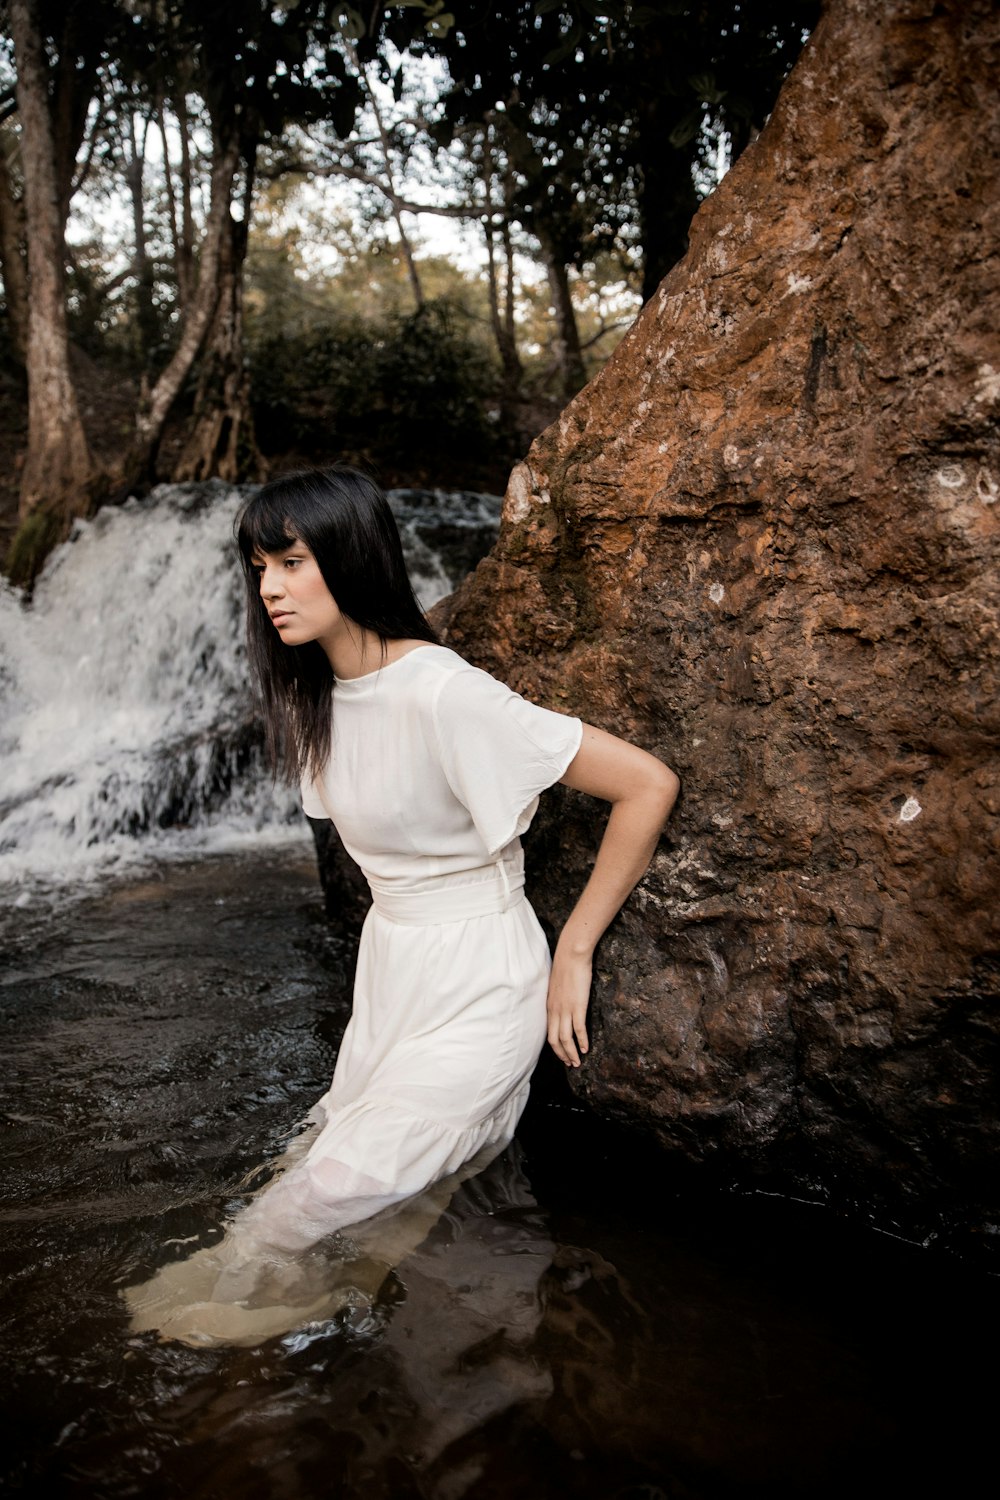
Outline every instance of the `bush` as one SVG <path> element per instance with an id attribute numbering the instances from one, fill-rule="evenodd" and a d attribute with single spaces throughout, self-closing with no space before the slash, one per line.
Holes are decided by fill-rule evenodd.
<path id="1" fill-rule="evenodd" d="M 288 450 L 365 452 L 396 467 L 439 462 L 443 451 L 455 460 L 474 459 L 479 464 L 497 449 L 498 435 L 488 413 L 498 380 L 490 358 L 460 307 L 442 299 L 409 314 L 390 314 L 373 321 L 335 316 L 295 332 L 250 342 L 251 387 L 258 438 L 265 453 Z"/>

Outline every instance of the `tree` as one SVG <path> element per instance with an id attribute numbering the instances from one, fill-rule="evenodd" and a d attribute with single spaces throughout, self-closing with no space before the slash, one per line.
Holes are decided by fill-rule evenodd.
<path id="1" fill-rule="evenodd" d="M 64 282 L 65 232 L 76 160 L 96 82 L 109 14 L 102 4 L 71 3 L 47 6 L 40 0 L 9 0 L 8 9 L 17 67 L 17 102 L 24 183 L 23 198 L 29 296 L 25 354 L 29 397 L 28 443 L 22 477 L 20 507 L 23 521 L 14 572 L 27 577 L 72 516 L 87 511 L 100 478 L 84 430 L 70 365 Z"/>
<path id="2" fill-rule="evenodd" d="M 570 396 L 582 379 L 582 364 L 567 272 L 610 250 L 626 262 L 642 258 L 644 295 L 648 297 L 686 247 L 687 228 L 703 189 L 707 147 L 725 137 L 736 155 L 763 121 L 820 8 L 815 0 L 727 0 L 686 4 L 676 0 L 634 6 L 626 0 L 524 0 L 502 7 L 471 0 L 456 12 L 456 24 L 443 37 L 430 39 L 407 26 L 406 13 L 387 15 L 380 24 L 399 44 L 434 50 L 446 59 L 453 83 L 444 100 L 447 126 L 437 136 L 444 142 L 471 125 L 493 130 L 494 156 L 502 156 L 510 176 L 507 193 L 510 216 L 536 237 L 549 280 L 565 394 Z"/>
<path id="3" fill-rule="evenodd" d="M 159 77 L 157 102 L 162 118 L 164 98 L 173 99 L 181 137 L 180 185 L 182 209 L 175 256 L 182 313 L 181 333 L 173 356 L 158 378 L 139 422 L 130 466 L 134 475 L 150 471 L 168 415 L 200 352 L 201 362 L 192 426 L 174 475 L 179 478 L 204 478 L 213 473 L 230 480 L 259 472 L 243 349 L 243 277 L 260 149 L 280 137 L 290 125 L 327 117 L 341 133 L 351 129 L 361 93 L 339 53 L 325 44 L 342 23 L 341 8 L 322 0 L 284 0 L 233 0 L 208 8 L 199 0 L 176 0 L 166 19 L 163 44 L 167 65 Z M 191 154 L 188 144 L 188 93 L 198 91 L 211 141 L 210 203 L 194 281 L 190 238 Z"/>
<path id="4" fill-rule="evenodd" d="M 311 167 L 350 176 L 380 194 L 382 222 L 393 222 L 417 311 L 430 296 L 408 227 L 411 213 L 436 212 L 479 223 L 485 244 L 488 315 L 502 368 L 501 409 L 509 422 L 525 387 L 525 360 L 518 341 L 516 250 L 527 242 L 546 273 L 551 322 L 544 336 L 561 401 L 583 384 L 588 337 L 601 338 L 616 325 L 614 315 L 581 334 L 578 282 L 599 263 L 601 282 L 635 276 L 642 258 L 647 291 L 681 249 L 711 143 L 725 135 L 737 148 L 761 118 L 815 8 L 814 0 L 730 0 L 633 5 L 624 0 L 518 0 L 504 8 L 473 0 L 447 12 L 444 0 L 371 1 L 349 8 L 324 0 L 219 0 L 7 0 L 19 72 L 16 101 L 0 75 L 0 252 L 12 346 L 24 349 L 29 375 L 29 440 L 23 497 L 22 576 L 29 575 L 50 540 L 105 493 L 120 494 L 153 475 L 166 423 L 182 394 L 193 398 L 193 418 L 174 471 L 182 477 L 239 477 L 259 471 L 243 349 L 244 272 L 258 178 Z M 74 317 L 131 307 L 136 372 L 143 376 L 133 441 L 111 459 L 90 451 L 73 380 L 65 306 L 66 218 L 73 191 L 83 179 L 106 183 L 111 173 L 129 196 L 132 230 L 125 261 L 103 277 L 94 251 L 73 261 Z M 451 80 L 443 99 L 408 94 L 407 56 L 445 60 Z M 436 193 L 411 201 L 414 166 L 436 153 Z M 153 139 L 163 146 L 159 163 L 148 150 Z M 352 129 L 362 103 L 365 127 Z"/>
<path id="5" fill-rule="evenodd" d="M 205 345 L 193 424 L 179 469 L 187 475 L 235 477 L 256 465 L 242 347 L 242 277 L 259 147 L 292 120 L 331 116 L 340 128 L 349 129 L 357 102 L 357 87 L 338 63 L 316 70 L 316 47 L 339 22 L 340 9 L 324 0 L 230 0 L 208 7 L 196 0 L 87 0 L 8 0 L 16 63 L 31 315 L 28 328 L 29 438 L 21 500 L 22 523 L 9 564 L 12 576 L 29 579 L 72 515 L 86 513 L 100 493 L 123 493 L 150 475 L 168 416 Z M 137 416 L 134 439 L 124 457 L 106 468 L 96 463 L 86 439 L 70 366 L 64 283 L 65 226 L 84 126 L 99 86 L 118 106 L 119 154 L 131 179 L 135 238 L 134 274 L 148 285 L 148 258 L 145 253 L 140 142 L 156 120 L 166 145 L 168 103 L 178 124 L 181 152 L 179 191 L 167 148 L 164 168 L 173 225 L 178 327 L 171 354 L 154 379 Z M 208 136 L 208 203 L 200 245 L 195 245 L 191 100 Z"/>
<path id="6" fill-rule="evenodd" d="M 624 106 L 626 157 L 637 188 L 638 233 L 643 255 L 643 297 L 648 300 L 688 247 L 688 227 L 704 188 L 710 156 L 722 143 L 733 162 L 764 125 L 782 84 L 819 16 L 819 0 L 701 0 L 697 3 L 614 7 L 605 57 L 611 82 L 609 97 Z M 590 42 L 592 60 L 597 57 L 593 38 Z"/>
<path id="7" fill-rule="evenodd" d="M 20 154 L 16 134 L 10 124 L 10 116 L 15 112 L 16 104 L 12 88 L 10 96 L 0 115 L 0 272 L 2 276 L 9 342 L 14 357 L 23 365 L 27 352 L 28 290 L 25 248 L 26 232 L 23 193 L 23 175 L 20 171 Z"/>
<path id="8" fill-rule="evenodd" d="M 584 366 L 569 279 L 570 270 L 612 245 L 621 245 L 621 233 L 630 216 L 628 176 L 624 169 L 619 124 L 602 111 L 603 100 L 591 98 L 572 51 L 565 53 L 564 18 L 554 7 L 524 0 L 500 9 L 475 0 L 457 16 L 456 28 L 431 44 L 447 59 L 452 82 L 444 100 L 444 117 L 437 139 L 444 145 L 471 124 L 488 132 L 490 165 L 502 188 L 508 222 L 519 222 L 537 241 L 548 280 L 555 327 L 554 348 L 562 397 L 568 400 L 584 382 Z M 572 57 L 569 68 L 557 66 Z"/>

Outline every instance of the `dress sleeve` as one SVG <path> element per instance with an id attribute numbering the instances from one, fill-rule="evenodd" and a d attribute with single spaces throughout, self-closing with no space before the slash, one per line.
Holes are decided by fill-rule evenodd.
<path id="1" fill-rule="evenodd" d="M 447 677 L 433 708 L 442 767 L 452 792 L 470 813 L 478 833 L 492 857 L 528 828 L 537 807 L 539 794 L 561 778 L 580 747 L 583 730 L 581 720 L 534 705 L 482 670 L 469 666 Z"/>

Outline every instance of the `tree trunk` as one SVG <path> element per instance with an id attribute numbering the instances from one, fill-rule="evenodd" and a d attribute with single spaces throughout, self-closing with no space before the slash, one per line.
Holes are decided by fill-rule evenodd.
<path id="1" fill-rule="evenodd" d="M 0 131 L 0 271 L 2 275 L 10 344 L 15 357 L 21 364 L 25 364 L 27 348 L 28 303 L 27 273 L 24 254 L 25 230 L 24 200 L 16 195 L 8 161 L 8 150 L 12 143 L 11 133 L 5 128 Z"/>
<path id="2" fill-rule="evenodd" d="M 154 385 L 147 408 L 137 419 L 135 441 L 119 476 L 121 486 L 126 487 L 151 473 L 167 417 L 202 345 L 219 301 L 221 261 L 227 226 L 231 224 L 230 208 L 233 183 L 239 156 L 239 142 L 234 130 L 226 139 L 216 141 L 213 159 L 210 205 L 201 251 L 197 286 L 186 312 L 180 340 L 174 355 Z"/>
<path id="3" fill-rule="evenodd" d="M 175 265 L 179 302 L 182 312 L 186 312 L 193 298 L 195 289 L 194 220 L 192 204 L 192 176 L 193 170 L 190 148 L 190 128 L 184 82 L 182 77 L 175 106 L 181 147 L 181 171 L 180 175 L 181 209 L 180 238 L 175 241 Z"/>
<path id="4" fill-rule="evenodd" d="M 393 207 L 393 215 L 407 271 L 408 278 L 415 305 L 415 311 L 420 312 L 424 306 L 424 295 L 412 247 L 406 232 L 401 212 L 394 202 Z"/>
<path id="5" fill-rule="evenodd" d="M 578 328 L 572 301 L 567 268 L 543 226 L 534 224 L 534 231 L 539 240 L 553 304 L 555 323 L 555 335 L 553 339 L 553 358 L 559 377 L 560 396 L 568 403 L 585 384 L 585 373 Z"/>
<path id="6" fill-rule="evenodd" d="M 64 224 L 59 207 L 67 201 L 57 180 L 46 61 L 33 0 L 10 0 L 9 13 L 17 66 L 17 92 L 25 182 L 24 197 L 28 247 L 29 309 L 27 345 L 27 366 L 29 401 L 28 444 L 22 476 L 20 510 L 23 519 L 38 509 L 64 526 L 68 519 L 89 510 L 97 472 L 86 438 L 70 370 L 68 335 L 64 290 Z"/>
<path id="7" fill-rule="evenodd" d="M 689 226 L 699 202 L 694 184 L 689 153 L 673 146 L 669 137 L 675 123 L 677 100 L 661 89 L 642 90 L 637 99 L 636 129 L 637 135 L 636 154 L 640 170 L 638 198 L 640 239 L 643 249 L 643 301 L 648 301 L 668 272 L 687 251 Z M 676 23 L 671 16 L 662 18 L 662 36 L 654 24 L 643 31 L 647 67 L 653 71 L 671 45 L 670 34 Z"/>
<path id="8" fill-rule="evenodd" d="M 506 433 L 512 431 L 516 416 L 523 375 L 523 368 L 520 360 L 513 329 L 507 316 L 512 300 L 512 267 L 509 254 L 506 260 L 506 279 L 502 294 L 498 269 L 495 242 L 496 232 L 491 222 L 487 221 L 484 230 L 487 253 L 487 284 L 491 325 L 501 365 L 500 406 L 501 423 Z M 509 236 L 505 245 L 509 250 Z"/>
<path id="9" fill-rule="evenodd" d="M 140 357 L 144 370 L 147 366 L 157 337 L 157 323 L 153 299 L 154 272 L 147 248 L 144 195 L 144 167 L 149 124 L 144 120 L 141 138 L 137 135 L 135 113 L 130 113 L 123 131 L 123 146 L 125 157 L 125 176 L 131 199 L 133 223 L 134 260 L 137 283 L 136 294 L 137 311 L 136 326 Z"/>
<path id="10" fill-rule="evenodd" d="M 698 205 L 689 159 L 657 133 L 656 109 L 642 109 L 639 116 L 642 120 L 639 153 L 642 167 L 639 203 L 641 238 L 644 254 L 642 296 L 646 302 L 655 293 L 663 278 L 687 251 L 689 226 Z"/>
<path id="11" fill-rule="evenodd" d="M 65 226 L 73 193 L 77 160 L 86 130 L 88 115 L 97 82 L 104 35 L 89 0 L 65 0 L 56 9 L 60 26 L 56 35 L 57 57 L 54 67 L 48 70 L 49 88 L 49 110 L 55 179 L 60 220 Z M 29 0 L 29 8 L 37 15 L 37 0 Z"/>
<path id="12" fill-rule="evenodd" d="M 249 166 L 242 223 L 229 216 L 221 244 L 218 300 L 204 350 L 195 407 L 194 422 L 181 457 L 171 475 L 176 481 L 201 480 L 216 477 L 230 482 L 263 478 L 264 466 L 256 442 L 243 343 L 243 275 L 252 197 L 252 166 Z"/>
<path id="13" fill-rule="evenodd" d="M 390 136 L 385 126 L 376 93 L 370 82 L 366 68 L 361 65 L 356 50 L 352 46 L 351 57 L 360 82 L 367 96 L 377 127 L 386 183 L 388 190 L 387 196 L 390 203 L 416 311 L 420 312 L 424 306 L 424 294 L 411 244 L 404 225 L 392 160 L 392 149 Z"/>
<path id="14" fill-rule="evenodd" d="M 531 212 L 526 225 L 538 241 L 549 284 L 556 332 L 552 340 L 553 366 L 559 378 L 559 396 L 567 403 L 585 384 L 585 372 L 577 323 L 569 285 L 567 245 L 575 243 L 575 235 L 566 233 L 566 225 L 560 223 L 560 212 L 554 210 L 544 189 L 544 163 L 531 139 L 527 129 L 517 118 L 523 113 L 519 105 L 517 111 L 509 107 L 504 117 L 503 140 L 509 163 L 531 187 Z M 505 185 L 505 197 L 509 202 L 510 182 Z"/>
<path id="15" fill-rule="evenodd" d="M 515 254 L 510 230 L 509 205 L 508 215 L 504 220 L 501 232 L 504 247 L 506 271 L 503 319 L 503 336 L 506 344 L 512 352 L 513 362 L 516 367 L 516 382 L 519 395 L 523 371 L 517 347 L 516 330 L 516 287 Z"/>
<path id="16" fill-rule="evenodd" d="M 502 200 L 499 205 L 495 200 L 494 189 L 498 175 L 492 125 L 487 124 L 482 141 L 481 173 L 485 189 L 487 212 L 483 225 L 487 254 L 487 280 L 491 325 L 501 365 L 500 410 L 501 423 L 505 432 L 515 432 L 523 379 L 523 368 L 517 347 L 515 317 L 515 273 L 513 249 L 510 233 L 510 173 L 508 168 L 502 186 Z M 502 290 L 497 251 L 498 218 L 500 236 L 504 253 L 504 284 Z"/>

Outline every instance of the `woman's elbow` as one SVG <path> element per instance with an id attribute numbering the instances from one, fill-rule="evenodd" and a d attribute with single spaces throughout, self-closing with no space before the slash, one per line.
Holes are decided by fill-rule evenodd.
<path id="1" fill-rule="evenodd" d="M 651 764 L 648 771 L 648 795 L 651 803 L 654 807 L 661 827 L 665 824 L 671 813 L 680 790 L 680 779 L 673 770 L 662 761 L 650 756 Z"/>
<path id="2" fill-rule="evenodd" d="M 601 798 L 613 804 L 626 802 L 649 809 L 651 818 L 661 812 L 661 826 L 669 815 L 678 794 L 680 783 L 675 773 L 655 755 L 636 745 L 588 725 L 584 727 L 584 737 L 580 748 L 561 780 L 572 789 Z"/>

